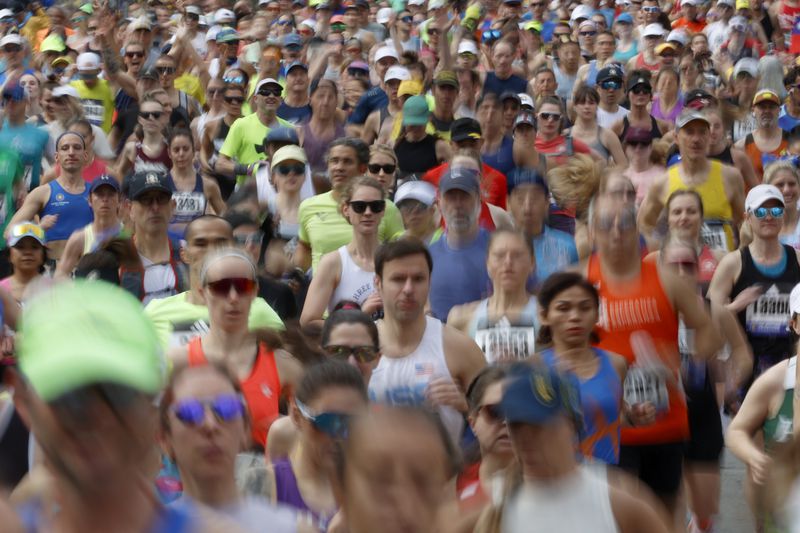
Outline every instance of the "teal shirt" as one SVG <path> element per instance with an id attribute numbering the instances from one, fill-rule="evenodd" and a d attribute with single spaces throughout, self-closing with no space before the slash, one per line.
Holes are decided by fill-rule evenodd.
<path id="1" fill-rule="evenodd" d="M 6 247 L 6 241 L 3 235 L 8 224 L 16 210 L 14 195 L 14 185 L 22 179 L 24 170 L 21 160 L 17 152 L 8 149 L 4 147 L 0 147 L 0 249 Z"/>
<path id="2" fill-rule="evenodd" d="M 31 191 L 39 185 L 43 158 L 50 139 L 49 134 L 46 130 L 27 123 L 20 126 L 12 126 L 6 120 L 0 132 L 0 147 L 11 149 L 20 156 L 24 169 L 24 180 L 27 191 Z"/>

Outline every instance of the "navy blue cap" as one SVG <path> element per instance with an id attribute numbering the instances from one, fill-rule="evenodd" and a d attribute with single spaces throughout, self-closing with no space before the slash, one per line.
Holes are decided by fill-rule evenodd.
<path id="1" fill-rule="evenodd" d="M 521 423 L 539 425 L 550 423 L 560 415 L 573 419 L 577 425 L 579 432 L 582 428 L 582 414 L 579 389 L 576 378 L 568 374 L 562 374 L 547 366 L 537 364 L 526 367 L 522 365 L 515 369 L 504 387 L 502 398 L 497 407 L 498 412 L 508 423 Z"/>
<path id="2" fill-rule="evenodd" d="M 112 187 L 115 191 L 120 192 L 121 188 L 119 183 L 114 177 L 107 175 L 101 175 L 93 180 L 90 185 L 89 192 L 91 194 L 96 191 L 99 187 L 104 186 L 108 186 Z"/>
<path id="3" fill-rule="evenodd" d="M 278 127 L 270 130 L 265 137 L 264 142 L 266 144 L 274 142 L 278 142 L 299 145 L 299 138 L 297 132 L 294 128 L 286 127 Z"/>
<path id="4" fill-rule="evenodd" d="M 308 65 L 300 61 L 294 61 L 287 66 L 285 71 L 287 75 L 293 68 L 294 68 L 298 67 L 308 71 Z"/>
<path id="5" fill-rule="evenodd" d="M 511 194 L 516 187 L 523 185 L 537 185 L 543 189 L 545 195 L 549 195 L 549 188 L 543 176 L 536 169 L 522 168 L 515 168 L 507 174 L 508 190 L 508 194 Z"/>
<path id="6" fill-rule="evenodd" d="M 2 95 L 3 99 L 10 99 L 17 102 L 25 100 L 26 94 L 23 87 L 15 81 L 8 84 L 3 88 Z"/>
<path id="7" fill-rule="evenodd" d="M 446 172 L 441 177 L 439 183 L 439 193 L 443 194 L 450 190 L 458 189 L 470 193 L 479 193 L 480 189 L 480 182 L 478 170 L 466 167 L 454 167 L 450 166 Z"/>
<path id="8" fill-rule="evenodd" d="M 283 42 L 283 47 L 294 46 L 302 46 L 303 42 L 301 37 L 295 33 L 290 33 L 285 36 Z"/>

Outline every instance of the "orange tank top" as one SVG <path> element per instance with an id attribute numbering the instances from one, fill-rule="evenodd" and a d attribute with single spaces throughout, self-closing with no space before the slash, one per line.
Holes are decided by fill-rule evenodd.
<path id="1" fill-rule="evenodd" d="M 240 382 L 245 400 L 247 404 L 251 419 L 253 440 L 265 448 L 269 428 L 272 423 L 279 415 L 279 401 L 281 394 L 281 385 L 274 354 L 265 344 L 261 343 L 250 375 Z M 196 337 L 187 344 L 188 352 L 188 362 L 190 366 L 200 366 L 209 363 L 205 356 L 201 338 Z"/>
<path id="2" fill-rule="evenodd" d="M 604 276 L 599 258 L 592 254 L 589 260 L 587 276 L 600 293 L 600 316 L 596 329 L 600 340 L 596 347 L 623 355 L 629 363 L 629 375 L 626 379 L 626 397 L 630 386 L 637 386 L 629 380 L 637 362 L 631 342 L 631 336 L 642 332 L 648 335 L 662 364 L 668 369 L 673 379 L 664 381 L 666 391 L 665 408 L 658 414 L 656 422 L 652 425 L 632 428 L 623 427 L 620 441 L 624 445 L 642 445 L 685 441 L 689 435 L 686 400 L 680 384 L 680 356 L 678 350 L 678 317 L 662 286 L 656 262 L 643 260 L 639 279 L 620 283 L 610 282 Z"/>

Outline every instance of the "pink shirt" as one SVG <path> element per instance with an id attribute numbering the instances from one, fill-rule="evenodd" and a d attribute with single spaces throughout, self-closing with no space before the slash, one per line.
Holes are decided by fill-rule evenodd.
<path id="1" fill-rule="evenodd" d="M 636 190 L 636 206 L 639 207 L 644 199 L 651 185 L 656 177 L 663 174 L 667 170 L 663 167 L 656 165 L 642 172 L 635 172 L 630 166 L 624 173 L 625 176 L 630 179 Z"/>

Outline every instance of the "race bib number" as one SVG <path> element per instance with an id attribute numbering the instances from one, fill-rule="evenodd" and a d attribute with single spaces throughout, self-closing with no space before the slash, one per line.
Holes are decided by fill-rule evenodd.
<path id="1" fill-rule="evenodd" d="M 176 204 L 176 208 L 175 212 L 176 216 L 182 218 L 186 217 L 190 218 L 194 218 L 203 214 L 205 210 L 205 199 L 202 193 L 194 192 L 177 192 L 172 194 Z"/>
<path id="2" fill-rule="evenodd" d="M 83 105 L 85 115 L 87 120 L 91 123 L 98 126 L 102 126 L 105 114 L 105 109 L 102 101 L 91 99 L 82 99 L 81 101 Z"/>
<path id="3" fill-rule="evenodd" d="M 501 327 L 481 329 L 476 331 L 475 340 L 485 355 L 487 362 L 491 364 L 503 361 L 514 361 L 526 359 L 535 353 L 535 332 L 533 327 Z"/>
<path id="4" fill-rule="evenodd" d="M 745 319 L 746 332 L 757 336 L 782 337 L 788 336 L 787 318 L 789 317 L 789 294 L 781 293 L 774 284 L 773 286 L 747 307 Z"/>
<path id="5" fill-rule="evenodd" d="M 628 370 L 624 384 L 624 401 L 629 405 L 636 405 L 649 402 L 653 404 L 658 412 L 662 412 L 668 410 L 669 406 L 669 394 L 664 376 L 659 371 L 650 371 L 634 366 Z"/>
<path id="6" fill-rule="evenodd" d="M 716 223 L 704 222 L 701 231 L 701 236 L 704 242 L 713 250 L 720 250 L 726 252 L 730 251 L 728 248 L 728 237 L 725 231 L 725 226 L 721 223 Z"/>

